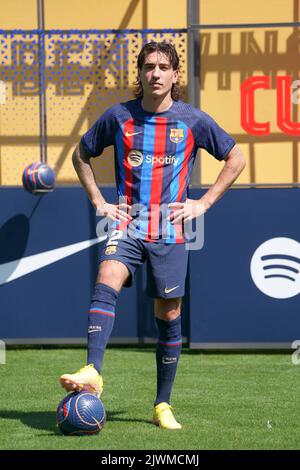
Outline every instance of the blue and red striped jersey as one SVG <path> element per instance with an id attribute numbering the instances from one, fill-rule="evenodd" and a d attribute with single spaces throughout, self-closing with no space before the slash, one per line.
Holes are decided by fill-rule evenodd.
<path id="1" fill-rule="evenodd" d="M 190 105 L 181 101 L 174 101 L 167 111 L 160 113 L 150 113 L 142 109 L 141 99 L 136 99 L 110 107 L 82 137 L 81 142 L 87 153 L 93 157 L 100 156 L 106 146 L 114 145 L 115 154 L 115 172 L 118 196 L 133 206 L 132 211 L 135 236 L 144 240 L 168 243 L 181 243 L 185 241 L 181 224 L 174 225 L 167 220 L 168 212 L 167 205 L 172 202 L 182 202 L 186 200 L 188 187 L 198 147 L 206 150 L 218 160 L 222 160 L 236 143 L 209 115 Z"/>

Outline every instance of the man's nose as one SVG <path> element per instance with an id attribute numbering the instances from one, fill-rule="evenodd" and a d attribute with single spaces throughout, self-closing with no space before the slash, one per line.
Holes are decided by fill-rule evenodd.
<path id="1" fill-rule="evenodd" d="M 160 73 L 160 69 L 158 65 L 157 64 L 153 70 L 153 77 L 155 77 L 159 78 L 160 74 L 159 71 Z"/>

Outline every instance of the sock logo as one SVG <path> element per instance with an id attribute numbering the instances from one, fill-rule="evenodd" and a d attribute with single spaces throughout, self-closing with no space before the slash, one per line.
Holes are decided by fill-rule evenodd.
<path id="1" fill-rule="evenodd" d="M 162 363 L 165 364 L 171 364 L 176 362 L 177 361 L 177 357 L 172 357 L 164 356 L 162 359 Z"/>
<path id="2" fill-rule="evenodd" d="M 96 326 L 90 326 L 88 329 L 88 333 L 91 333 L 98 332 L 102 331 L 102 327 L 100 326 L 94 325 Z"/>

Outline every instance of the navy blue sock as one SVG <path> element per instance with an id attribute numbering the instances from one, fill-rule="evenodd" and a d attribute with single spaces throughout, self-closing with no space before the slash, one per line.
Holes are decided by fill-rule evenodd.
<path id="1" fill-rule="evenodd" d="M 105 284 L 99 283 L 95 285 L 95 287 L 88 318 L 88 353 L 87 364 L 94 364 L 95 369 L 100 373 L 102 366 L 103 358 L 107 343 L 112 330 L 115 316 L 115 308 L 118 295 L 117 291 Z"/>
<path id="2" fill-rule="evenodd" d="M 157 327 L 158 327 L 159 334 L 156 352 L 157 374 L 157 396 L 154 404 L 156 405 L 162 402 L 170 403 L 170 396 L 176 373 L 177 366 L 182 348 L 181 325 L 181 315 L 174 320 L 167 321 L 156 318 Z"/>

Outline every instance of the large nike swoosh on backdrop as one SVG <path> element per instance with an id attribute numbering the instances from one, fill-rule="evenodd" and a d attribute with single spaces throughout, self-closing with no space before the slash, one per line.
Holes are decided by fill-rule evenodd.
<path id="1" fill-rule="evenodd" d="M 10 282 L 18 278 L 40 269 L 78 252 L 88 248 L 107 239 L 106 235 L 93 239 L 80 242 L 44 252 L 29 256 L 20 259 L 5 263 L 0 265 L 0 285 Z"/>

